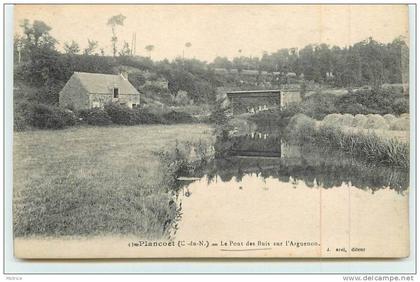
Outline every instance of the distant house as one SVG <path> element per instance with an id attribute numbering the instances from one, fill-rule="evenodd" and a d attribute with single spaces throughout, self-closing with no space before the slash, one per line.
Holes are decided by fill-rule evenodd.
<path id="1" fill-rule="evenodd" d="M 128 80 L 126 74 L 121 74 L 117 75 L 94 73 L 74 72 L 59 94 L 59 102 L 60 106 L 76 110 L 95 108 L 95 107 L 102 108 L 106 103 L 113 102 L 133 108 L 140 104 L 140 94 Z"/>

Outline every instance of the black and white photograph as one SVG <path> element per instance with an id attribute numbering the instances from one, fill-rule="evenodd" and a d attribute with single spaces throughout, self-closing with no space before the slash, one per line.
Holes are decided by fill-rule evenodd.
<path id="1" fill-rule="evenodd" d="M 407 258 L 410 254 L 409 204 L 410 188 L 410 42 L 408 5 L 341 5 L 149 4 L 43 5 L 16 4 L 13 14 L 13 237 L 15 258 L 25 259 L 220 258 Z"/>

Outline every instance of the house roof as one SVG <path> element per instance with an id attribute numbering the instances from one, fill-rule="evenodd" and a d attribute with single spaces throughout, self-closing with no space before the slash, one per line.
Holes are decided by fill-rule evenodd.
<path id="1" fill-rule="evenodd" d="M 130 82 L 121 75 L 94 73 L 78 72 L 74 72 L 73 76 L 76 76 L 80 81 L 84 88 L 90 93 L 105 94 L 112 93 L 110 89 L 118 88 L 120 94 L 139 94 L 139 93 Z"/>

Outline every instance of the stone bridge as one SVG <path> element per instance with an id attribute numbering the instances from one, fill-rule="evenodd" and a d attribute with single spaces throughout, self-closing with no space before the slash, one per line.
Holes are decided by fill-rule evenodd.
<path id="1" fill-rule="evenodd" d="M 262 111 L 275 108 L 279 108 L 281 105 L 281 90 L 253 90 L 251 91 L 234 91 L 226 93 L 231 104 L 232 113 L 235 115 L 246 113 L 251 113 L 253 114 Z"/>

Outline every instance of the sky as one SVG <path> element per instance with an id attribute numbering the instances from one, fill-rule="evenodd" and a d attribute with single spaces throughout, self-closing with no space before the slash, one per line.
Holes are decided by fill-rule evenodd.
<path id="1" fill-rule="evenodd" d="M 58 49 L 62 50 L 64 42 L 76 41 L 82 49 L 86 47 L 88 39 L 97 40 L 107 55 L 112 55 L 111 29 L 106 23 L 110 17 L 119 14 L 127 16 L 123 26 L 117 26 L 118 45 L 121 49 L 123 41 L 132 42 L 132 34 L 136 32 L 136 55 L 145 56 L 150 55 L 145 49 L 145 45 L 154 45 L 155 49 L 151 53 L 152 59 L 160 60 L 166 58 L 170 60 L 185 53 L 185 57 L 211 61 L 218 56 L 232 58 L 239 55 L 260 57 L 265 52 L 272 53 L 282 48 L 303 47 L 309 44 L 325 43 L 330 45 L 347 46 L 371 37 L 383 43 L 387 43 L 400 36 L 408 37 L 408 8 L 403 5 L 17 5 L 14 12 L 15 32 L 21 33 L 19 25 L 24 19 L 43 21 L 53 29 L 49 33 L 59 41 Z M 186 42 L 193 44 L 189 49 L 184 46 Z M 238 49 L 242 50 L 240 55 Z"/>

